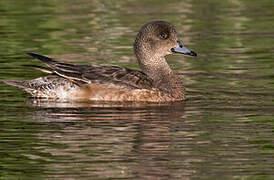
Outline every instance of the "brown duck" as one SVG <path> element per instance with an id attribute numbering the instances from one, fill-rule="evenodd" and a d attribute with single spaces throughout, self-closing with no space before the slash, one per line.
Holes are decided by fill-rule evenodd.
<path id="1" fill-rule="evenodd" d="M 45 98 L 57 100 L 73 100 L 80 101 L 84 100 L 101 101 L 138 101 L 157 102 L 180 101 L 185 99 L 185 92 L 183 84 L 181 80 L 171 69 L 166 61 L 165 56 L 170 54 L 177 53 L 193 56 L 197 56 L 196 53 L 188 49 L 178 40 L 176 31 L 172 25 L 163 21 L 155 21 L 147 23 L 143 26 L 137 35 L 134 45 L 134 51 L 138 61 L 141 71 L 115 66 L 97 66 L 79 65 L 59 62 L 51 58 L 33 53 L 26 53 L 29 55 L 40 60 L 45 63 L 48 67 L 32 66 L 52 75 L 31 80 L 1 80 L 1 82 L 18 87 L 29 93 L 34 97 L 39 98 Z"/>

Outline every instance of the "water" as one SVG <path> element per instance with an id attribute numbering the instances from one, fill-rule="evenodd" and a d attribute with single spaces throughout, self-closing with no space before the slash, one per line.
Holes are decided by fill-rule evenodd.
<path id="1" fill-rule="evenodd" d="M 15 88 L 0 84 L 0 179 L 216 179 L 274 179 L 274 108 L 273 95 L 274 89 L 273 62 L 274 46 L 274 2 L 270 0 L 247 1 L 243 0 L 221 1 L 216 0 L 204 1 L 193 0 L 157 1 L 132 0 L 102 1 L 91 0 L 67 1 L 32 1 L 26 0 L 16 1 L 0 1 L 0 79 L 31 79 L 45 74 L 35 70 L 23 67 L 22 64 L 42 64 L 23 53 L 30 51 L 48 55 L 63 61 L 85 64 L 112 64 L 138 69 L 132 51 L 132 44 L 139 27 L 151 20 L 167 20 L 175 25 L 182 41 L 200 55 L 196 58 L 177 56 L 168 56 L 169 63 L 176 72 L 184 74 L 183 78 L 187 91 L 187 101 L 175 103 L 157 104 L 131 103 L 73 103 L 41 101 L 28 98 L 28 95 Z"/>

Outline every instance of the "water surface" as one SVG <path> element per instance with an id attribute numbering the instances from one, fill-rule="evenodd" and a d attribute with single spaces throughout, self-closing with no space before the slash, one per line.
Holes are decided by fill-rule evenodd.
<path id="1" fill-rule="evenodd" d="M 142 25 L 151 20 L 165 20 L 174 24 L 184 44 L 198 53 L 199 57 L 168 56 L 168 62 L 177 73 L 182 73 L 187 92 L 187 102 L 157 104 L 135 103 L 109 103 L 89 102 L 77 103 L 44 101 L 28 98 L 27 94 L 15 88 L 0 84 L 0 179 L 184 179 L 274 179 L 274 104 L 273 100 L 274 86 L 273 62 L 274 46 L 274 2 L 270 0 L 247 1 L 243 0 L 223 1 L 214 0 L 206 1 L 190 0 L 158 1 L 131 0 L 103 1 L 92 0 L 66 1 L 46 1 L 13 0 L 0 2 L 0 79 L 32 79 L 46 74 L 21 66 L 25 64 L 42 64 L 24 54 L 31 51 L 47 55 L 63 61 L 84 64 L 118 65 L 138 69 L 132 50 L 132 45 L 137 32 Z"/>

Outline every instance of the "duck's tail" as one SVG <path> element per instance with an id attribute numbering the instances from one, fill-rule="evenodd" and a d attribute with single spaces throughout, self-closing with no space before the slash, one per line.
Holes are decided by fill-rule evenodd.
<path id="1" fill-rule="evenodd" d="M 78 66 L 71 64 L 64 63 L 55 61 L 54 59 L 48 57 L 33 53 L 26 53 L 29 55 L 40 60 L 48 66 L 46 67 L 34 65 L 23 65 L 25 66 L 32 67 L 40 70 L 47 73 L 51 74 L 50 76 L 42 77 L 36 79 L 28 80 L 0 80 L 0 83 L 2 83 L 20 88 L 29 93 L 34 97 L 59 98 L 58 97 L 58 92 L 60 95 L 62 89 L 66 89 L 68 91 L 81 85 L 86 82 L 82 80 L 82 76 L 81 71 L 82 66 Z M 71 76 L 72 73 L 75 76 Z"/>
<path id="2" fill-rule="evenodd" d="M 2 83 L 12 86 L 19 88 L 32 95 L 33 97 L 35 94 L 35 89 L 31 88 L 31 87 L 28 83 L 27 84 L 28 80 L 0 80 L 0 83 Z"/>
<path id="3" fill-rule="evenodd" d="M 40 55 L 35 53 L 29 52 L 25 54 L 32 56 L 34 58 L 38 59 L 43 62 L 47 64 L 50 64 L 59 63 L 53 59 L 46 56 Z"/>
<path id="4" fill-rule="evenodd" d="M 2 83 L 13 86 L 23 89 L 25 89 L 26 88 L 25 81 L 15 80 L 0 80 L 0 83 Z"/>
<path id="5" fill-rule="evenodd" d="M 68 91 L 75 89 L 77 85 L 68 80 L 55 75 L 49 75 L 51 76 L 41 77 L 36 79 L 28 80 L 0 80 L 0 83 L 3 83 L 9 85 L 14 86 L 23 90 L 28 93 L 33 97 L 42 98 L 51 98 L 56 99 Z"/>
<path id="6" fill-rule="evenodd" d="M 0 80 L 0 83 L 2 83 L 13 86 L 23 89 L 29 88 L 29 81 L 23 80 Z M 40 54 L 31 53 L 27 53 L 27 54 L 44 62 L 47 64 L 52 64 L 58 62 L 54 60 L 45 56 L 39 55 Z M 34 65 L 22 65 L 24 66 L 31 67 L 39 70 L 46 73 L 53 74 L 54 74 L 53 69 L 49 67 L 45 67 Z"/>

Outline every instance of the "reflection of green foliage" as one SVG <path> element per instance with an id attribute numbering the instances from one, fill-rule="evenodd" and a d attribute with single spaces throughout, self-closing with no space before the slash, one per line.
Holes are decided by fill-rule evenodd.
<path id="1" fill-rule="evenodd" d="M 169 160 L 167 169 L 172 169 L 172 164 L 179 164 L 178 169 L 185 167 L 195 173 L 195 177 L 202 176 L 206 179 L 220 179 L 215 174 L 228 173 L 235 174 L 237 170 L 251 171 L 259 175 L 245 175 L 244 179 L 274 179 L 261 170 L 273 170 L 273 106 L 274 78 L 273 71 L 274 63 L 273 58 L 274 0 L 258 0 L 254 1 L 240 0 L 213 0 L 207 1 L 191 0 L 78 0 L 57 1 L 53 0 L 8 0 L 0 2 L 0 79 L 31 79 L 45 74 L 38 71 L 22 67 L 21 64 L 33 64 L 40 65 L 42 63 L 23 54 L 29 51 L 45 54 L 59 56 L 65 60 L 87 64 L 109 64 L 125 66 L 131 68 L 138 69 L 133 53 L 132 46 L 137 32 L 144 23 L 153 20 L 167 20 L 175 25 L 183 42 L 199 54 L 197 58 L 179 56 L 169 56 L 168 60 L 174 70 L 185 73 L 185 82 L 189 99 L 186 103 L 186 115 L 179 118 L 180 124 L 175 124 L 176 130 L 172 129 L 172 136 L 167 144 L 173 144 L 167 150 L 169 156 L 161 158 Z M 52 108 L 41 109 L 27 106 L 24 101 L 28 95 L 15 88 L 0 84 L 0 159 L 0 179 L 30 179 L 41 179 L 43 175 L 49 173 L 58 173 L 58 168 L 53 172 L 56 164 L 60 167 L 70 166 L 64 170 L 64 174 L 73 168 L 68 158 L 71 154 L 80 159 L 78 162 L 82 167 L 74 171 L 79 174 L 79 169 L 88 167 L 95 156 L 86 140 L 81 138 L 84 147 L 79 146 L 79 152 L 74 152 L 67 156 L 60 156 L 44 152 L 44 149 L 51 148 L 63 151 L 65 147 L 62 142 L 54 144 L 40 136 L 53 132 L 62 133 L 65 123 L 51 126 L 47 123 L 38 123 L 39 118 L 44 119 L 43 115 L 38 116 L 32 115 L 38 111 L 47 112 Z M 143 146 L 133 136 L 132 145 L 133 151 L 128 155 L 134 158 L 120 156 L 133 163 L 135 167 L 127 167 L 135 170 L 137 154 L 134 148 Z M 108 109 L 101 118 L 103 123 L 102 130 L 107 123 L 103 118 L 114 116 L 118 119 L 122 115 L 113 113 L 112 109 Z M 130 130 L 139 135 L 141 140 L 145 135 L 138 134 L 142 129 L 142 122 L 135 122 Z M 106 163 L 100 157 L 94 161 L 103 167 L 108 166 L 115 168 L 117 164 Z M 147 115 L 144 108 L 140 117 L 142 121 L 153 114 L 150 108 Z M 160 113 L 159 117 L 175 123 L 177 119 L 168 119 Z M 98 140 L 98 144 L 94 143 L 100 149 L 105 142 Z M 112 152 L 108 149 L 106 154 L 110 157 Z M 228 175 L 228 179 L 241 177 Z M 89 114 L 84 114 L 84 118 L 94 116 Z M 71 55 L 76 59 L 65 59 Z M 227 167 L 231 167 L 231 172 L 227 173 Z M 160 159 L 152 157 L 152 162 Z M 113 127 L 108 126 L 107 133 Z M 92 159 L 82 159 L 80 157 L 88 157 Z M 75 117 L 67 116 L 71 120 Z"/>

